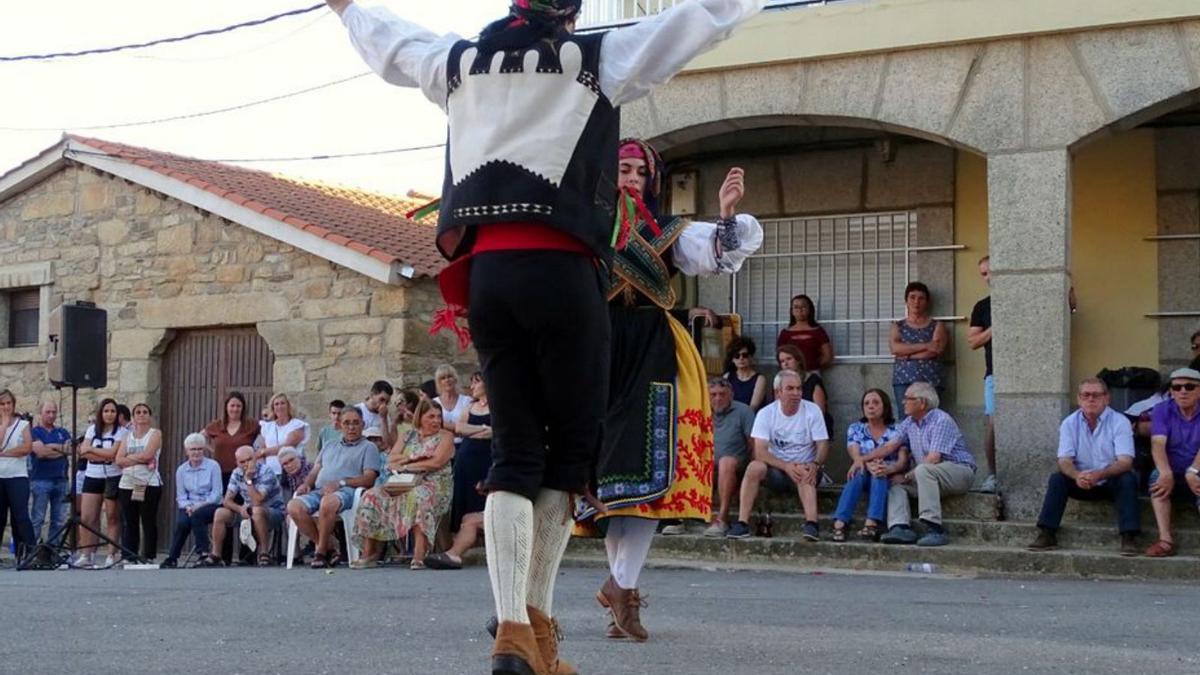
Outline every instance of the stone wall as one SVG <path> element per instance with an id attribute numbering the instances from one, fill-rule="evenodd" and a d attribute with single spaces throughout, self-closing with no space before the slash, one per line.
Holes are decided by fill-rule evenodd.
<path id="1" fill-rule="evenodd" d="M 81 411 L 109 394 L 123 401 L 145 400 L 158 409 L 161 398 L 161 359 L 178 329 L 255 325 L 274 353 L 274 390 L 288 393 L 307 418 L 321 420 L 328 399 L 362 400 L 375 378 L 411 386 L 431 377 L 434 366 L 448 360 L 465 369 L 473 367 L 474 353 L 460 353 L 450 337 L 428 337 L 429 318 L 439 299 L 435 281 L 422 279 L 389 286 L 231 222 L 121 180 L 86 169 L 71 166 L 0 206 L 0 270 L 19 263 L 50 263 L 52 275 L 43 311 L 65 301 L 88 300 L 107 310 L 110 328 L 108 389 L 80 392 Z M 22 408 L 33 408 L 37 397 L 52 392 L 45 378 L 46 346 L 28 349 L 0 349 L 0 386 L 10 386 L 21 398 Z"/>
<path id="2" fill-rule="evenodd" d="M 1159 319 L 1159 350 L 1161 367 L 1166 372 L 1186 365 L 1192 359 L 1189 338 L 1200 326 L 1200 239 L 1162 240 L 1158 246 L 1158 307 L 1160 312 L 1191 312 L 1197 315 Z M 1200 128 L 1194 127 L 1157 129 L 1156 140 L 1158 234 L 1163 235 L 1200 235 Z"/>
<path id="3" fill-rule="evenodd" d="M 955 150 L 935 143 L 900 140 L 892 160 L 887 162 L 874 146 L 788 153 L 729 154 L 693 164 L 699 173 L 697 206 L 702 218 L 718 212 L 717 192 L 729 166 L 742 166 L 747 171 L 747 194 L 739 209 L 765 219 L 787 217 L 891 211 L 914 211 L 917 215 L 917 245 L 954 244 Z M 844 434 L 849 422 L 860 417 L 859 400 L 865 389 L 876 387 L 891 391 L 892 364 L 888 362 L 838 363 L 823 372 L 835 423 L 831 470 L 836 474 L 845 461 Z M 970 312 L 954 306 L 954 263 L 952 251 L 918 252 L 913 257 L 911 278 L 925 282 L 932 289 L 935 315 L 948 316 Z M 699 304 L 721 312 L 731 311 L 732 278 L 727 275 L 697 279 Z M 944 406 L 953 413 L 960 412 L 955 407 L 953 349 L 946 350 L 944 372 L 948 388 Z M 981 453 L 982 423 L 963 421 L 974 451 Z M 758 346 L 760 367 L 774 374 L 773 344 Z M 806 289 L 799 287 L 787 290 L 782 302 Z M 971 416 L 982 418 L 981 408 L 971 408 Z M 675 164 L 687 163 L 687 157 L 671 157 Z M 766 224 L 766 236 L 771 236 L 771 224 Z"/>

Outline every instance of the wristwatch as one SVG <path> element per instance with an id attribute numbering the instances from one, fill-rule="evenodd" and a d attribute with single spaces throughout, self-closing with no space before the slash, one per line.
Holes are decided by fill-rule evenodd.
<path id="1" fill-rule="evenodd" d="M 345 488 L 349 485 L 347 485 L 347 481 L 344 479 L 338 481 L 338 486 L 341 488 Z"/>
<path id="2" fill-rule="evenodd" d="M 1194 467 L 1196 466 L 1192 466 L 1187 468 L 1185 473 L 1200 476 L 1200 468 Z"/>

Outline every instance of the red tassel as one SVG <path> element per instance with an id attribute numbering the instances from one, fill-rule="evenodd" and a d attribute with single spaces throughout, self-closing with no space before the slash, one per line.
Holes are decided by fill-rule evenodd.
<path id="1" fill-rule="evenodd" d="M 429 335 L 436 335 L 444 330 L 449 330 L 457 336 L 460 351 L 466 351 L 472 342 L 469 328 L 459 320 L 465 321 L 467 314 L 466 308 L 455 304 L 448 304 L 433 313 Z"/>

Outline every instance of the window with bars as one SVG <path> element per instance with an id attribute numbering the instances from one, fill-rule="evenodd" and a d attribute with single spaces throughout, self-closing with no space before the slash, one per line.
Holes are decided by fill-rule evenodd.
<path id="1" fill-rule="evenodd" d="M 40 290 L 36 288 L 13 289 L 6 292 L 8 304 L 8 341 L 7 348 L 33 346 L 38 345 L 39 327 Z"/>
<path id="2" fill-rule="evenodd" d="M 890 359 L 889 338 L 890 323 L 904 316 L 903 288 L 908 283 L 916 246 L 916 212 L 879 213 L 764 220 L 764 243 L 760 250 L 748 259 L 735 277 L 733 287 L 734 309 L 743 319 L 743 333 L 754 339 L 761 355 L 770 355 L 780 330 L 790 322 L 790 299 L 799 293 L 809 296 L 817 307 L 817 318 L 831 338 L 838 360 Z"/>

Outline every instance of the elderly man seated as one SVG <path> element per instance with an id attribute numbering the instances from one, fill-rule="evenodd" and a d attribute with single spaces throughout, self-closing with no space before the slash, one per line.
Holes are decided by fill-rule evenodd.
<path id="1" fill-rule="evenodd" d="M 346 407 L 340 417 L 342 436 L 341 441 L 328 443 L 320 452 L 313 468 L 288 505 L 288 513 L 304 536 L 316 542 L 315 553 L 311 564 L 313 568 L 334 567 L 341 561 L 337 544 L 330 546 L 338 515 L 353 506 L 356 488 L 371 488 L 375 483 L 380 470 L 379 451 L 375 444 L 363 437 L 363 414 L 355 407 Z"/>
<path id="2" fill-rule="evenodd" d="M 738 539 L 750 537 L 748 521 L 761 483 L 778 493 L 798 493 L 806 520 L 802 533 L 807 541 L 819 540 L 818 526 L 817 485 L 821 466 L 828 454 L 829 440 L 822 410 L 813 402 L 802 400 L 802 381 L 797 371 L 781 370 L 774 379 L 775 401 L 761 409 L 756 415 L 751 434 L 754 444 L 753 459 L 746 468 L 739 499 L 739 519 L 728 530 L 726 537 Z"/>
<path id="3" fill-rule="evenodd" d="M 239 524 L 241 541 L 253 551 L 258 550 L 257 564 L 261 567 L 270 566 L 271 560 L 267 548 L 270 532 L 281 524 L 284 504 L 279 476 L 266 462 L 256 459 L 254 447 L 242 446 L 235 451 L 236 467 L 231 475 L 222 505 L 215 513 L 213 533 L 213 551 L 220 551 L 224 540 L 226 528 L 237 520 Z M 205 566 L 219 566 L 222 560 L 214 554 L 210 554 Z"/>
<path id="4" fill-rule="evenodd" d="M 278 458 L 283 471 L 280 477 L 285 502 L 290 501 L 298 487 L 303 484 L 312 468 L 312 464 L 307 459 L 302 452 L 290 446 L 285 446 L 279 451 Z"/>
<path id="5" fill-rule="evenodd" d="M 941 546 L 950 542 L 943 527 L 941 501 L 943 496 L 967 493 L 974 481 L 976 465 L 956 422 L 949 414 L 939 409 L 940 399 L 934 387 L 926 382 L 916 382 L 908 387 L 903 398 L 903 409 L 907 416 L 897 427 L 897 434 L 892 440 L 863 457 L 866 462 L 893 454 L 906 445 L 910 448 L 915 468 L 910 472 L 895 475 L 888 496 L 888 531 L 879 540 L 887 544 L 916 544 L 920 546 Z M 919 538 L 911 527 L 909 496 L 915 492 L 918 499 L 919 518 L 926 528 L 926 533 Z"/>
<path id="6" fill-rule="evenodd" d="M 1088 501 L 1106 500 L 1115 502 L 1121 539 L 1120 554 L 1133 557 L 1139 553 L 1136 540 L 1140 530 L 1140 522 L 1136 475 L 1133 471 L 1134 450 L 1132 425 L 1125 416 L 1109 408 L 1109 392 L 1106 384 L 1098 378 L 1087 378 L 1080 382 L 1077 394 L 1079 409 L 1066 417 L 1060 426 L 1060 439 L 1057 453 L 1059 470 L 1050 476 L 1038 523 L 1039 533 L 1028 549 L 1032 551 L 1045 551 L 1057 548 L 1057 533 L 1069 498 Z"/>
<path id="7" fill-rule="evenodd" d="M 742 470 L 751 459 L 751 438 L 755 417 L 753 410 L 746 404 L 733 400 L 732 386 L 728 380 L 722 377 L 714 377 L 709 379 L 709 394 L 712 407 L 715 469 L 718 506 L 710 526 L 704 532 L 705 536 L 720 537 L 728 533 L 727 518 L 732 500 L 738 489 Z"/>
<path id="8" fill-rule="evenodd" d="M 160 569 L 176 568 L 188 534 L 192 535 L 196 552 L 205 560 L 209 552 L 209 531 L 221 499 L 221 476 L 220 465 L 205 454 L 208 449 L 208 439 L 203 433 L 192 433 L 185 438 L 184 445 L 186 459 L 177 469 L 175 475 L 175 488 L 178 511 L 171 544 L 167 558 L 160 565 Z"/>
<path id="9" fill-rule="evenodd" d="M 1155 468 L 1150 477 L 1150 495 L 1160 538 L 1145 551 L 1147 557 L 1168 557 L 1177 553 L 1171 526 L 1172 501 L 1186 503 L 1191 507 L 1200 506 L 1200 407 L 1200 371 L 1190 368 L 1183 368 L 1172 371 L 1170 381 L 1170 399 L 1157 404 L 1151 412 L 1151 451 Z"/>

